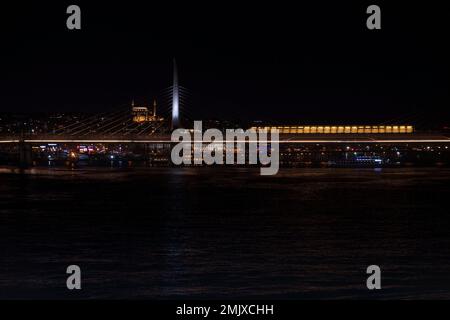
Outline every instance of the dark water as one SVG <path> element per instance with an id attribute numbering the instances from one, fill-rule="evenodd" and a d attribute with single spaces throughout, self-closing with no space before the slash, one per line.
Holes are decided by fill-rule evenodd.
<path id="1" fill-rule="evenodd" d="M 226 168 L 151 168 L 127 170 L 91 169 L 74 171 L 59 169 L 35 169 L 22 174 L 10 169 L 0 169 L 0 298 L 270 298 L 308 299 L 317 298 L 450 298 L 450 169 L 282 169 L 275 177 L 261 177 L 258 170 Z M 375 292 L 366 290 L 366 267 L 377 263 L 382 269 L 382 290 Z M 78 264 L 82 270 L 82 290 L 75 292 L 66 289 L 66 266 Z"/>

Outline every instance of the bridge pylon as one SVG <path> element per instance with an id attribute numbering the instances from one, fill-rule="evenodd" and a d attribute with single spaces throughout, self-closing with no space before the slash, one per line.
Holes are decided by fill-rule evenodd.
<path id="1" fill-rule="evenodd" d="M 180 124 L 179 119 L 179 91 L 178 76 L 176 60 L 174 58 L 173 60 L 173 77 L 172 98 L 172 113 L 171 126 L 171 130 L 174 130 L 178 128 Z"/>

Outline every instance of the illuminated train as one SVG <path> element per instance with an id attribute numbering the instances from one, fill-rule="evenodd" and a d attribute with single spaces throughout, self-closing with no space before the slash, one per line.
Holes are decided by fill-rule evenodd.
<path id="1" fill-rule="evenodd" d="M 269 131 L 277 129 L 280 134 L 379 134 L 414 133 L 414 127 L 410 125 L 371 125 L 369 126 L 353 125 L 350 126 L 264 126 L 252 127 L 249 129 L 257 131 L 264 130 Z"/>

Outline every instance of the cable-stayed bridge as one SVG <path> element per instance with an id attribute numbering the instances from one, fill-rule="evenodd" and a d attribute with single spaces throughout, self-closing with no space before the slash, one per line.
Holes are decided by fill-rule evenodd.
<path id="1" fill-rule="evenodd" d="M 155 101 L 151 110 L 151 106 L 136 105 L 134 101 L 102 113 L 71 119 L 59 124 L 47 132 L 38 134 L 21 132 L 22 134 L 0 136 L 0 144 L 15 143 L 27 144 L 50 143 L 166 143 L 171 143 L 171 132 L 187 123 L 192 124 L 194 119 L 189 113 L 187 106 L 189 102 L 189 91 L 179 85 L 177 67 L 174 59 L 173 70 L 173 84 L 163 91 L 159 98 L 158 109 Z M 281 130 L 277 142 L 285 144 L 306 144 L 313 143 L 317 144 L 344 143 L 392 143 L 396 144 L 423 143 L 450 143 L 450 138 L 443 134 L 427 134 L 414 132 L 411 126 L 381 126 L 326 126 L 274 127 Z"/>

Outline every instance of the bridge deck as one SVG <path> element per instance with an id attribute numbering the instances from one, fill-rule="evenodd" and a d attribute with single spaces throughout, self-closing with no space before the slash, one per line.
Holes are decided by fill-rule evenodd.
<path id="1" fill-rule="evenodd" d="M 280 134 L 278 142 L 281 143 L 434 143 L 450 143 L 450 136 L 443 134 L 410 133 L 412 134 Z M 171 143 L 171 135 L 147 136 L 122 136 L 76 136 L 40 135 L 24 137 L 22 141 L 26 143 L 120 143 Z M 18 143 L 22 140 L 16 136 L 5 136 L 0 138 L 0 143 Z"/>

